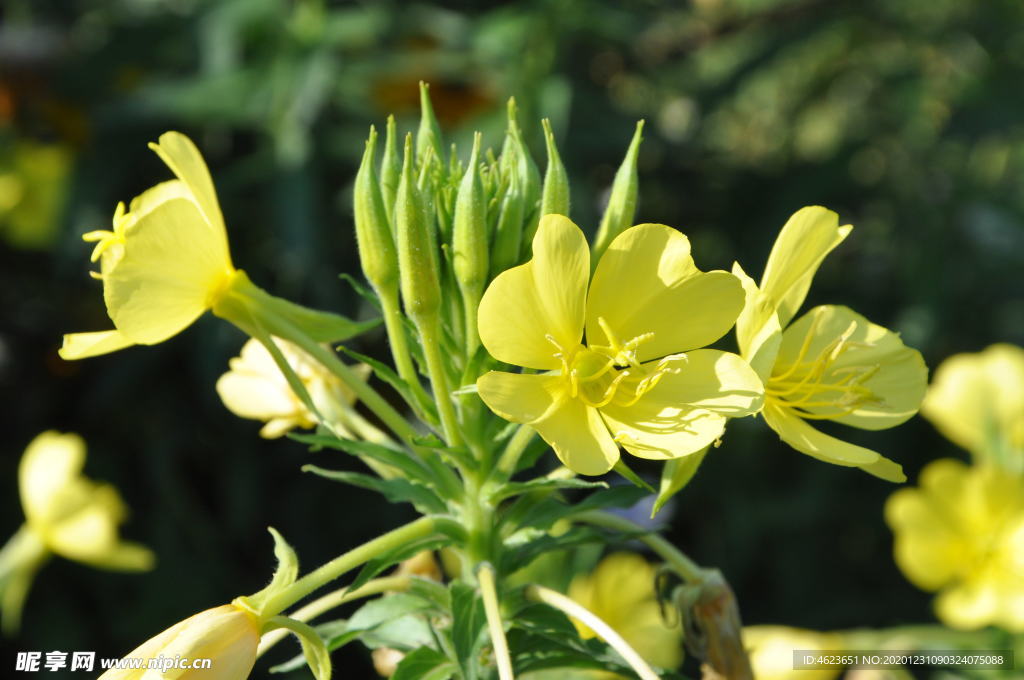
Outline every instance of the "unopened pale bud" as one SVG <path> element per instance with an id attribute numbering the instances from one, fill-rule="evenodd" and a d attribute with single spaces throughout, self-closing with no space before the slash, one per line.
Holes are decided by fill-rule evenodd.
<path id="1" fill-rule="evenodd" d="M 461 182 L 456 199 L 454 213 L 453 244 L 453 264 L 457 282 L 464 292 L 472 292 L 478 295 L 485 283 L 488 271 L 488 230 L 485 200 L 479 165 L 479 155 L 481 139 L 480 133 L 476 133 L 468 167 Z"/>
<path id="2" fill-rule="evenodd" d="M 396 249 L 374 165 L 377 134 L 372 126 L 362 161 L 356 177 L 354 192 L 354 218 L 360 262 L 367 280 L 379 291 L 390 289 L 397 283 L 398 265 Z"/>
<path id="3" fill-rule="evenodd" d="M 385 144 L 380 176 L 380 183 L 384 206 L 390 225 L 394 229 L 393 214 L 394 205 L 401 173 L 401 158 L 397 150 L 397 136 L 396 123 L 393 115 L 389 115 L 387 120 Z"/>
<path id="4" fill-rule="evenodd" d="M 549 120 L 543 118 L 542 123 L 544 132 L 547 155 L 547 165 L 544 178 L 539 215 L 558 214 L 569 216 L 570 212 L 570 188 L 566 171 L 559 154 Z"/>
<path id="5" fill-rule="evenodd" d="M 491 259 L 491 269 L 492 277 L 518 264 L 520 247 L 524 231 L 524 198 L 520 187 L 518 175 L 514 174 L 510 178 L 509 186 L 502 201 L 492 246 Z"/>
<path id="6" fill-rule="evenodd" d="M 637 122 L 635 132 L 625 157 L 614 178 L 608 204 L 601 221 L 594 247 L 592 261 L 595 265 L 612 240 L 628 227 L 632 226 L 636 209 L 638 186 L 637 162 L 639 146 L 642 140 L 642 132 L 644 121 Z"/>
<path id="7" fill-rule="evenodd" d="M 416 159 L 421 165 L 425 163 L 431 152 L 437 161 L 443 163 L 442 142 L 441 130 L 433 109 L 429 94 L 429 84 L 420 81 L 420 92 L 421 116 L 416 136 Z"/>
<path id="8" fill-rule="evenodd" d="M 437 313 L 440 303 L 440 290 L 437 266 L 436 245 L 431 222 L 427 219 L 414 174 L 413 144 L 411 135 L 406 136 L 404 160 L 395 206 L 396 237 L 399 263 L 400 288 L 406 313 L 415 320 Z"/>
<path id="9" fill-rule="evenodd" d="M 502 162 L 505 174 L 517 176 L 522 204 L 522 213 L 521 220 L 525 221 L 524 232 L 519 235 L 518 242 L 528 246 L 536 231 L 540 216 L 541 182 L 539 170 L 524 142 L 517 120 L 517 111 L 514 98 L 510 98 L 508 105 L 508 128 L 502 151 Z"/>

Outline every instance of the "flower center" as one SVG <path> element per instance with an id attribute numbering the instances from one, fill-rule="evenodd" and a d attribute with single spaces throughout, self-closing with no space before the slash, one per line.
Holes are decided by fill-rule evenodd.
<path id="1" fill-rule="evenodd" d="M 96 262 L 104 253 L 110 251 L 118 260 L 122 254 L 125 243 L 125 231 L 128 225 L 129 219 L 122 201 L 116 208 L 112 225 L 114 230 L 96 230 L 85 233 L 82 237 L 85 242 L 97 242 L 90 257 L 91 262 Z M 89 273 L 94 278 L 102 278 L 101 274 L 94 272 Z"/>
<path id="2" fill-rule="evenodd" d="M 622 343 L 608 326 L 604 319 L 599 316 L 598 323 L 607 338 L 607 345 L 582 346 L 569 350 L 560 346 L 552 335 L 545 336 L 556 348 L 555 356 L 562 364 L 561 374 L 566 382 L 571 396 L 594 408 L 600 408 L 613 403 L 619 406 L 631 406 L 657 385 L 663 376 L 681 370 L 673 364 L 686 361 L 686 354 L 673 354 L 656 361 L 641 363 L 637 357 L 637 347 L 654 337 L 654 333 L 645 333 Z"/>
<path id="3" fill-rule="evenodd" d="M 850 349 L 872 347 L 869 343 L 850 340 L 856 329 L 856 323 L 852 322 L 842 334 L 811 357 L 807 357 L 820 319 L 816 316 L 810 327 L 795 361 L 787 367 L 781 365 L 770 378 L 766 387 L 766 397 L 778 406 L 792 408 L 800 418 L 814 420 L 832 419 L 850 414 L 868 404 L 880 404 L 883 400 L 864 384 L 881 368 L 878 364 L 857 366 L 853 365 L 834 368 L 836 361 Z"/>

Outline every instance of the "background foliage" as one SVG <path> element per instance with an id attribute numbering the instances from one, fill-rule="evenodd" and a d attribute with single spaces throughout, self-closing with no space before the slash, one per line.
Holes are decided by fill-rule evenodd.
<path id="1" fill-rule="evenodd" d="M 310 566 L 405 519 L 405 509 L 385 506 L 375 495 L 302 476 L 305 446 L 257 439 L 257 423 L 237 420 L 219 403 L 212 385 L 244 341 L 236 331 L 209 319 L 169 343 L 72 364 L 55 356 L 63 332 L 107 327 L 97 284 L 86 277 L 89 247 L 77 238 L 87 230 L 107 227 L 115 205 L 166 177 L 145 144 L 167 129 L 180 129 L 196 139 L 211 166 L 229 228 L 235 262 L 266 289 L 302 303 L 357 314 L 357 300 L 337 273 L 358 271 L 351 222 L 351 186 L 368 126 L 394 111 L 404 130 L 415 126 L 418 79 L 429 81 L 439 119 L 464 150 L 473 128 L 499 146 L 506 97 L 516 96 L 528 141 L 542 164 L 539 116 L 551 117 L 573 186 L 573 219 L 591 231 L 637 118 L 646 119 L 638 219 L 677 226 L 691 237 L 699 267 L 728 269 L 734 259 L 758 274 L 781 223 L 803 204 L 828 205 L 856 229 L 818 274 L 808 304 L 842 303 L 897 331 L 934 366 L 952 352 L 978 350 L 997 340 L 1024 344 L 1024 98 L 1024 6 L 1016 0 L 696 0 L 684 3 L 537 0 L 513 3 L 337 3 L 277 0 L 8 0 L 0 11 L 0 390 L 6 431 L 0 458 L 0 533 L 11 535 L 21 520 L 14 473 L 23 446 L 43 428 L 77 431 L 91 444 L 87 474 L 118 484 L 135 513 L 125 533 L 157 550 L 160 566 L 148 575 L 119 576 L 56 560 L 43 571 L 30 597 L 18 649 L 92 650 L 114 656 L 179 618 L 263 586 L 272 568 L 268 523 L 280 529 Z M 673 508 L 668 536 L 701 563 L 720 567 L 736 590 L 746 623 L 779 623 L 825 629 L 931 621 L 930 597 L 907 584 L 893 564 L 881 504 L 893 487 L 859 472 L 817 463 L 786 448 L 759 421 L 738 421 Z M 903 463 L 912 481 L 926 461 L 958 452 L 917 418 L 898 430 L 849 436 Z M 365 655 L 346 650 L 337 667 L 369 674 Z M 358 349 L 384 357 L 383 337 L 370 335 Z"/>

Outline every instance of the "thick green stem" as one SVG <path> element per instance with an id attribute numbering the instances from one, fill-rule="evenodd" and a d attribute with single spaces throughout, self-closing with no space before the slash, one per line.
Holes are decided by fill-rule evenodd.
<path id="1" fill-rule="evenodd" d="M 480 343 L 479 335 L 477 326 L 478 314 L 478 308 L 481 297 L 479 291 L 464 289 L 462 298 L 464 311 L 464 320 L 466 351 L 465 354 L 467 362 L 471 360 L 478 348 Z"/>
<path id="2" fill-rule="evenodd" d="M 658 676 L 635 650 L 614 629 L 593 613 L 565 595 L 539 585 L 530 585 L 526 590 L 526 596 L 531 599 L 542 602 L 583 623 L 610 646 L 617 651 L 642 680 L 659 680 Z"/>
<path id="3" fill-rule="evenodd" d="M 441 353 L 439 320 L 435 314 L 422 318 L 415 319 L 420 334 L 428 372 L 447 444 L 454 447 L 463 444 L 447 374 Z"/>
<path id="4" fill-rule="evenodd" d="M 477 574 L 477 579 L 479 584 L 489 631 L 496 661 L 500 680 L 513 680 L 514 676 L 508 645 L 502 622 L 493 568 L 490 564 L 482 564 Z"/>
<path id="5" fill-rule="evenodd" d="M 339 556 L 298 580 L 269 599 L 260 613 L 266 618 L 280 613 L 309 594 L 351 570 L 378 556 L 398 548 L 403 545 L 430 536 L 438 531 L 438 520 L 433 517 L 423 517 L 411 523 L 382 535 Z"/>
<path id="6" fill-rule="evenodd" d="M 575 516 L 574 519 L 598 526 L 619 531 L 632 533 L 637 532 L 644 532 L 636 539 L 645 543 L 656 553 L 685 580 L 692 583 L 699 583 L 704 580 L 703 569 L 657 533 L 651 532 L 638 524 L 614 514 L 602 511 L 588 511 Z"/>
<path id="7" fill-rule="evenodd" d="M 424 390 L 412 360 L 405 328 L 401 315 L 398 295 L 397 290 L 382 293 L 378 291 L 386 330 L 389 340 L 392 355 L 398 375 L 412 390 L 413 398 L 423 403 L 429 403 L 429 398 Z"/>

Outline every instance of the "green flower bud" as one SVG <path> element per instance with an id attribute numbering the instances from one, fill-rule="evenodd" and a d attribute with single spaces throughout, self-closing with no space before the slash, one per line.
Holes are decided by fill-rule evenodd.
<path id="1" fill-rule="evenodd" d="M 637 161 L 639 146 L 642 140 L 643 119 L 637 123 L 635 132 L 625 157 L 615 176 L 608 204 L 601 221 L 593 250 L 592 263 L 596 264 L 612 240 L 628 227 L 632 226 L 636 208 L 638 184 Z"/>
<path id="2" fill-rule="evenodd" d="M 411 135 L 406 135 L 404 161 L 394 209 L 399 267 L 400 289 L 406 313 L 415 321 L 436 315 L 440 304 L 440 291 L 435 239 L 432 226 L 432 220 L 428 220 L 414 174 L 413 143 Z"/>
<path id="3" fill-rule="evenodd" d="M 517 108 L 514 98 L 510 98 L 507 111 L 508 119 L 508 127 L 505 140 L 503 144 L 501 160 L 503 173 L 507 176 L 516 175 L 518 182 L 522 206 L 520 219 L 526 221 L 525 234 L 520 234 L 517 240 L 528 248 L 536 231 L 540 216 L 541 180 L 539 171 L 523 140 L 517 120 Z M 518 260 L 518 252 L 514 258 Z"/>
<path id="4" fill-rule="evenodd" d="M 510 177 L 509 185 L 501 204 L 497 225 L 492 246 L 491 261 L 491 278 L 519 263 L 519 252 L 524 232 L 523 223 L 525 201 L 520 187 L 519 176 L 514 173 Z"/>
<path id="5" fill-rule="evenodd" d="M 393 115 L 388 115 L 386 127 L 386 135 L 383 160 L 382 161 L 380 182 L 384 206 L 389 223 L 394 231 L 393 211 L 401 172 L 401 159 L 397 150 L 397 136 L 396 123 Z"/>
<path id="6" fill-rule="evenodd" d="M 459 187 L 454 210 L 453 247 L 453 264 L 456 278 L 460 288 L 465 296 L 479 297 L 488 274 L 488 237 L 486 207 L 479 165 L 481 134 L 476 132 L 468 167 Z"/>
<path id="7" fill-rule="evenodd" d="M 368 281 L 379 291 L 390 289 L 398 282 L 398 264 L 394 241 L 374 165 L 377 131 L 371 126 L 362 161 L 356 177 L 354 192 L 354 221 L 361 266 Z"/>
<path id="8" fill-rule="evenodd" d="M 539 215 L 558 214 L 569 216 L 570 206 L 570 191 L 568 177 L 557 148 L 549 120 L 545 118 L 542 122 L 547 153 L 547 166 L 544 178 Z"/>
<path id="9" fill-rule="evenodd" d="M 425 163 L 428 156 L 428 147 L 432 149 L 435 159 L 443 164 L 442 139 L 440 126 L 434 113 L 429 94 L 429 85 L 421 80 L 420 85 L 421 119 L 416 136 L 416 159 L 421 165 Z"/>

